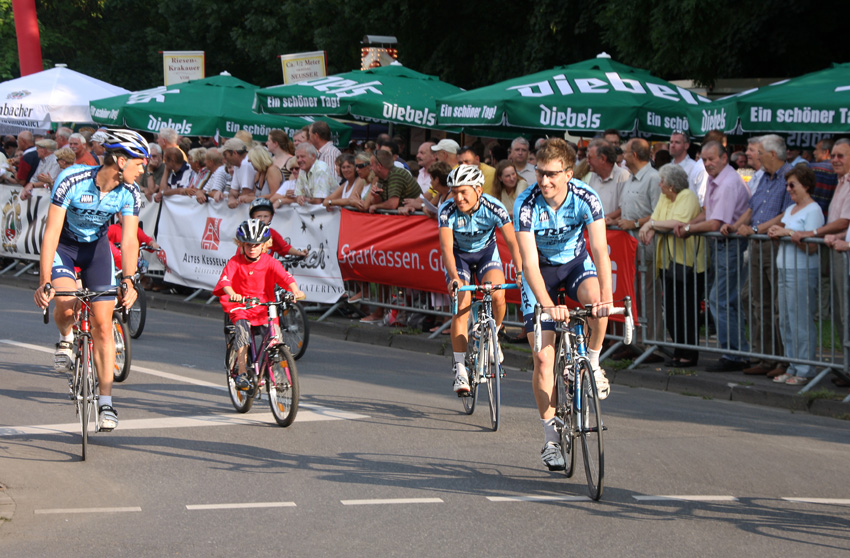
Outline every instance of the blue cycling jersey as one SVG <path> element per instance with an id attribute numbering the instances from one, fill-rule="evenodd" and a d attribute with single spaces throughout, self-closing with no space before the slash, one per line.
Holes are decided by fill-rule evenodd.
<path id="1" fill-rule="evenodd" d="M 453 230 L 455 247 L 464 252 L 478 252 L 495 242 L 495 229 L 511 222 L 510 215 L 505 206 L 497 199 L 487 194 L 482 194 L 477 208 L 470 214 L 464 213 L 458 209 L 454 199 L 448 199 L 439 207 L 439 227 L 446 227 Z"/>
<path id="2" fill-rule="evenodd" d="M 141 204 L 141 195 L 138 187 L 134 184 L 124 184 L 103 195 L 96 184 L 96 175 L 102 167 L 98 166 L 75 165 L 62 171 L 57 178 L 53 189 L 51 203 L 66 210 L 65 220 L 60 238 L 85 243 L 94 241 L 105 235 L 113 215 L 120 213 L 126 216 L 138 216 Z"/>
<path id="3" fill-rule="evenodd" d="M 596 192 L 586 184 L 574 178 L 569 181 L 567 196 L 562 205 L 556 209 L 550 207 L 543 197 L 537 183 L 525 190 L 518 196 L 514 206 L 514 214 L 515 228 L 517 232 L 534 232 L 540 264 L 551 265 L 560 265 L 586 256 L 587 252 L 583 231 L 591 222 L 604 218 L 602 204 Z"/>

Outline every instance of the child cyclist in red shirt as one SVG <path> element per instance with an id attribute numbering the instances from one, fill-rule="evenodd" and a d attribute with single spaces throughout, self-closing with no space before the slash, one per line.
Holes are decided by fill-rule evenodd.
<path id="1" fill-rule="evenodd" d="M 268 199 L 262 198 L 257 198 L 251 202 L 249 209 L 249 218 L 259 220 L 270 226 L 275 213 L 274 207 Z M 269 251 L 272 255 L 277 254 L 280 256 L 292 255 L 306 257 L 310 253 L 306 250 L 301 250 L 294 248 L 278 233 L 274 229 L 270 229 L 272 242 Z"/>
<path id="2" fill-rule="evenodd" d="M 213 292 L 214 296 L 219 296 L 224 311 L 230 315 L 235 327 L 235 343 L 239 375 L 236 380 L 236 388 L 247 389 L 251 387 L 247 374 L 247 355 L 252 326 L 264 326 L 267 322 L 267 309 L 261 306 L 246 310 L 229 311 L 242 305 L 244 299 L 257 297 L 262 303 L 275 300 L 274 286 L 278 285 L 292 292 L 297 299 L 305 297 L 292 275 L 285 270 L 280 262 L 266 253 L 271 243 L 271 233 L 268 225 L 257 219 L 250 219 L 239 226 L 236 233 L 237 254 L 228 261 Z M 276 338 L 280 341 L 279 325 L 275 324 Z"/>

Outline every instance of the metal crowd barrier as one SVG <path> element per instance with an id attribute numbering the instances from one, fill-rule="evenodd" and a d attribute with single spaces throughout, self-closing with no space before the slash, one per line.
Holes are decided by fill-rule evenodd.
<path id="1" fill-rule="evenodd" d="M 773 363 L 792 363 L 814 367 L 815 373 L 798 393 L 806 393 L 832 374 L 850 380 L 850 308 L 848 304 L 848 253 L 839 253 L 826 246 L 822 239 L 806 239 L 803 244 L 811 247 L 816 267 L 807 272 L 805 254 L 786 237 L 774 242 L 766 235 L 752 235 L 746 238 L 733 235 L 726 237 L 719 233 L 694 235 L 694 243 L 703 243 L 702 263 L 707 271 L 699 273 L 696 258 L 692 267 L 675 266 L 666 261 L 656 268 L 656 243 L 667 243 L 673 233 L 659 233 L 648 247 L 641 243 L 638 249 L 637 295 L 639 338 L 644 347 L 643 353 L 629 368 L 637 366 L 657 348 L 683 349 Z M 816 341 L 811 355 L 787 355 L 780 331 L 780 301 L 799 316 L 785 331 L 798 340 L 813 330 Z M 800 255 L 782 269 L 777 267 L 777 254 L 788 245 Z M 683 244 L 679 241 L 669 244 L 673 261 L 683 260 Z M 714 329 L 717 321 L 725 322 L 726 336 Z M 718 316 L 712 316 L 709 301 L 713 293 Z M 785 274 L 786 289 L 780 289 L 779 276 Z M 796 294 L 789 291 L 793 285 L 790 278 L 799 283 Z"/>

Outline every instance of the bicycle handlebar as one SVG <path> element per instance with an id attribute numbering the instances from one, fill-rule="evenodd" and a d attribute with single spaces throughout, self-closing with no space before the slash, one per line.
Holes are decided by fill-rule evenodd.
<path id="1" fill-rule="evenodd" d="M 634 324 L 632 313 L 632 303 L 631 298 L 627 296 L 623 300 L 623 307 L 616 307 L 610 310 L 608 315 L 625 315 L 625 323 L 623 341 L 626 345 L 630 345 L 633 340 Z M 542 347 L 542 334 L 541 321 L 552 321 L 552 317 L 549 314 L 542 311 L 543 307 L 537 303 L 534 310 L 534 351 L 539 352 Z M 583 320 L 592 317 L 592 306 L 588 305 L 583 308 L 578 308 L 570 311 L 570 319 L 577 318 Z"/>
<path id="2" fill-rule="evenodd" d="M 86 288 L 72 291 L 59 291 L 55 290 L 47 282 L 48 290 L 54 290 L 54 296 L 74 297 L 83 302 L 102 296 L 117 296 L 120 290 L 126 290 L 126 285 L 122 284 L 103 291 L 93 291 Z M 49 324 L 48 304 L 43 310 L 43 320 L 44 324 Z M 128 308 L 121 306 L 122 322 L 126 323 L 128 315 Z"/>
<path id="3" fill-rule="evenodd" d="M 289 291 L 284 291 L 279 295 L 281 300 L 265 302 L 260 302 L 259 297 L 250 297 L 243 299 L 245 306 L 237 307 L 230 309 L 229 313 L 242 310 L 249 310 L 256 307 L 263 306 L 268 307 L 274 305 L 293 304 L 297 301 L 295 295 Z M 228 297 L 228 295 L 223 295 L 222 299 Z"/>
<path id="4" fill-rule="evenodd" d="M 458 307 L 457 292 L 482 292 L 486 294 L 489 294 L 495 291 L 507 289 L 515 289 L 520 288 L 514 283 L 504 283 L 494 285 L 486 281 L 483 285 L 471 285 L 459 286 L 457 282 L 453 280 L 451 297 L 452 301 L 452 313 L 457 315 Z"/>

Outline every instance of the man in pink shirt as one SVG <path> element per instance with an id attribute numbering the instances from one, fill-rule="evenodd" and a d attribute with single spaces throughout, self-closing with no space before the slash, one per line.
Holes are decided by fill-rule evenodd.
<path id="1" fill-rule="evenodd" d="M 728 163 L 728 155 L 722 144 L 716 141 L 708 141 L 702 148 L 701 155 L 708 177 L 703 210 L 691 223 L 676 225 L 675 234 L 682 239 L 693 233 L 718 231 L 724 224 L 734 224 L 748 209 L 749 191 L 742 179 Z M 744 333 L 744 316 L 740 309 L 739 287 L 743 280 L 741 273 L 745 244 L 739 239 L 712 239 L 708 239 L 713 250 L 710 264 L 714 269 L 714 279 L 709 295 L 709 307 L 715 320 L 719 346 L 727 350 L 747 352 L 749 348 Z M 738 371 L 747 366 L 747 359 L 733 354 L 723 354 L 716 365 L 708 366 L 707 371 Z"/>

